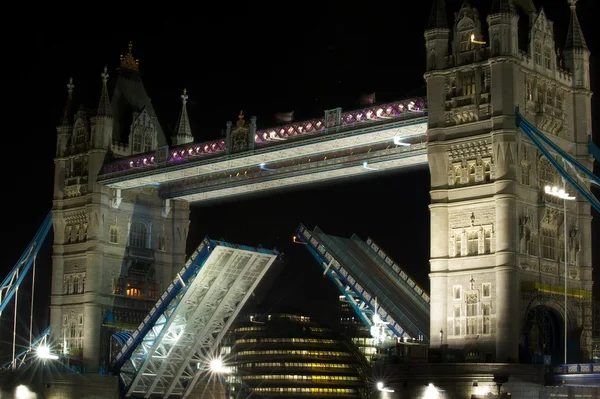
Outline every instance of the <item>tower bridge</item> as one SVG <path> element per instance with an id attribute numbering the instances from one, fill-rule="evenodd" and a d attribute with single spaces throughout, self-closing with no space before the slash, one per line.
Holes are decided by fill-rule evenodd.
<path id="1" fill-rule="evenodd" d="M 109 365 L 108 336 L 128 337 L 114 365 L 129 393 L 150 396 L 185 395 L 198 377 L 189 367 L 216 346 L 229 321 L 262 274 L 254 274 L 242 289 L 229 291 L 252 266 L 252 254 L 263 254 L 263 271 L 275 253 L 208 241 L 186 265 L 185 255 L 190 203 L 358 176 L 428 164 L 431 181 L 430 296 L 415 284 L 405 272 L 370 240 L 344 239 L 300 226 L 296 235 L 351 303 L 361 320 L 370 326 L 381 320 L 389 336 L 418 338 L 436 348 L 461 351 L 470 362 L 528 363 L 547 355 L 557 364 L 591 357 L 591 300 L 592 282 L 591 207 L 600 212 L 600 204 L 589 189 L 600 181 L 590 170 L 599 151 L 592 141 L 588 50 L 572 0 L 570 25 L 562 58 L 555 51 L 553 26 L 542 9 L 525 13 L 510 0 L 495 0 L 487 17 L 488 32 L 484 32 L 478 12 L 464 1 L 450 29 L 443 0 L 435 0 L 425 37 L 427 97 L 403 100 L 346 112 L 339 109 L 326 110 L 323 117 L 260 130 L 255 117 L 227 124 L 225 138 L 195 143 L 187 113 L 187 92 L 182 95 L 182 108 L 170 146 L 143 85 L 138 64 L 129 47 L 109 91 L 107 69 L 101 75 L 101 95 L 95 111 L 74 110 L 72 81 L 67 86 L 67 105 L 58 129 L 53 217 L 54 236 L 50 332 L 63 353 L 80 360 L 92 372 Z M 208 287 L 203 279 L 194 279 L 213 261 L 232 274 Z M 5 282 L 2 298 L 11 299 L 22 269 L 18 264 Z M 193 308 L 199 303 L 210 309 L 211 321 L 199 321 Z M 216 262 L 219 251 L 241 261 L 233 266 Z M 530 18 L 527 35 L 520 35 L 518 18 Z M 216 306 L 207 291 L 232 299 Z M 174 345 L 174 334 L 184 332 L 189 339 Z M 157 328 L 173 316 L 175 329 Z M 220 248 L 209 256 L 206 248 Z M 551 188 L 563 188 L 570 196 Z"/>

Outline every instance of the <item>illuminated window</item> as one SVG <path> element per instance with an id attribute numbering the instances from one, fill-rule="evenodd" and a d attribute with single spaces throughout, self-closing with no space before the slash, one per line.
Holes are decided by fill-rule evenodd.
<path id="1" fill-rule="evenodd" d="M 460 52 L 462 52 L 469 51 L 473 49 L 473 44 L 471 40 L 471 36 L 475 33 L 472 31 L 466 31 L 460 33 Z"/>
<path id="2" fill-rule="evenodd" d="M 537 65 L 542 65 L 542 47 L 540 42 L 536 41 L 534 44 L 534 60 Z"/>
<path id="3" fill-rule="evenodd" d="M 462 92 L 463 96 L 472 95 L 474 95 L 476 92 L 475 78 L 474 74 L 470 73 L 468 74 L 464 74 L 462 78 Z"/>

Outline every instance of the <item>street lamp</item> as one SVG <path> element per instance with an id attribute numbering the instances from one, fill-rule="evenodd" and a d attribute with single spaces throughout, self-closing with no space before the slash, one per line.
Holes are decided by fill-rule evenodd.
<path id="1" fill-rule="evenodd" d="M 567 254 L 568 256 L 567 233 L 567 200 L 574 200 L 577 198 L 568 194 L 565 189 L 560 189 L 554 185 L 554 187 L 546 186 L 545 189 L 545 193 L 552 196 L 563 199 L 563 209 L 564 219 L 563 223 L 564 227 L 564 364 L 567 364 L 567 312 L 568 314 L 567 305 L 568 296 L 567 289 L 567 282 L 568 276 L 567 271 L 568 265 Z"/>

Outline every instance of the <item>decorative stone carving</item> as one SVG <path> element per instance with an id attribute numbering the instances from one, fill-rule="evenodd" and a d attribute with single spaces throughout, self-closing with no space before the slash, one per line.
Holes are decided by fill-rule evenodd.
<path id="1" fill-rule="evenodd" d="M 494 158 L 492 154 L 492 144 L 487 140 L 480 140 L 471 142 L 453 145 L 448 152 L 449 165 L 448 178 L 448 186 L 464 185 L 489 181 L 494 180 Z"/>
<path id="2" fill-rule="evenodd" d="M 238 120 L 236 123 L 236 127 L 232 129 L 231 134 L 231 138 L 232 152 L 238 152 L 245 151 L 249 149 L 248 142 L 248 137 L 250 129 L 246 125 L 246 120 L 245 122 L 243 111 L 239 111 Z"/>

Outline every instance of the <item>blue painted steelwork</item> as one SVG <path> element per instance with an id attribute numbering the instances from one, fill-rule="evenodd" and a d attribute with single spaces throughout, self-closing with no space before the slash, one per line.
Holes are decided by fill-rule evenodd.
<path id="1" fill-rule="evenodd" d="M 396 275 L 390 272 L 388 265 L 378 259 L 376 254 L 370 250 L 367 244 L 357 239 L 345 239 L 324 234 L 320 229 L 316 228 L 311 232 L 304 226 L 300 225 L 297 231 L 298 239 L 305 243 L 308 250 L 319 263 L 347 299 L 363 323 L 368 327 L 373 326 L 372 316 L 376 307 L 381 319 L 388 323 L 386 327 L 390 335 L 398 338 L 407 337 L 418 339 L 425 343 L 429 343 L 429 307 L 426 301 Z"/>
<path id="2" fill-rule="evenodd" d="M 0 286 L 0 316 L 16 292 L 18 288 L 23 281 L 27 274 L 33 264 L 35 258 L 47 236 L 52 226 L 52 211 L 50 211 L 44 220 L 41 226 L 30 243 L 27 248 L 13 268 L 2 282 Z"/>
<path id="3" fill-rule="evenodd" d="M 568 163 L 572 165 L 583 173 L 594 183 L 600 185 L 600 179 L 587 169 L 571 156 L 547 138 L 527 121 L 522 117 L 517 107 L 516 112 L 516 124 L 521 130 L 533 143 L 544 156 L 557 170 L 567 183 L 574 187 L 577 192 L 593 206 L 596 211 L 600 212 L 600 202 L 588 189 L 581 186 L 564 168 L 554 157 L 546 147 L 541 143 L 543 142 L 553 150 Z"/>
<path id="4" fill-rule="evenodd" d="M 117 332 L 112 335 L 113 339 L 114 337 L 120 345 L 125 345 L 127 341 L 131 338 L 132 338 L 132 333 L 128 332 Z"/>
<path id="5" fill-rule="evenodd" d="M 585 363 L 583 364 L 566 364 L 550 366 L 546 368 L 546 376 L 545 381 L 546 385 L 555 386 L 591 386 L 600 387 L 600 363 Z"/>
<path id="6" fill-rule="evenodd" d="M 39 336 L 32 341 L 31 350 L 35 350 L 42 341 L 49 336 L 50 332 L 50 327 L 47 327 Z M 27 354 L 30 353 L 30 349 L 26 348 L 20 352 L 15 356 L 15 360 L 22 363 Z M 6 369 L 11 366 L 12 361 L 8 361 L 0 365 L 0 369 Z"/>
<path id="7" fill-rule="evenodd" d="M 127 341 L 121 350 L 112 366 L 114 372 L 119 373 L 122 366 L 131 356 L 133 352 L 146 336 L 152 328 L 156 328 L 161 329 L 167 322 L 174 309 L 178 306 L 182 291 L 187 288 L 186 284 L 193 276 L 197 275 L 200 270 L 209 256 L 211 251 L 216 244 L 206 237 L 198 248 L 190 258 L 182 270 L 169 286 L 142 322 Z"/>

